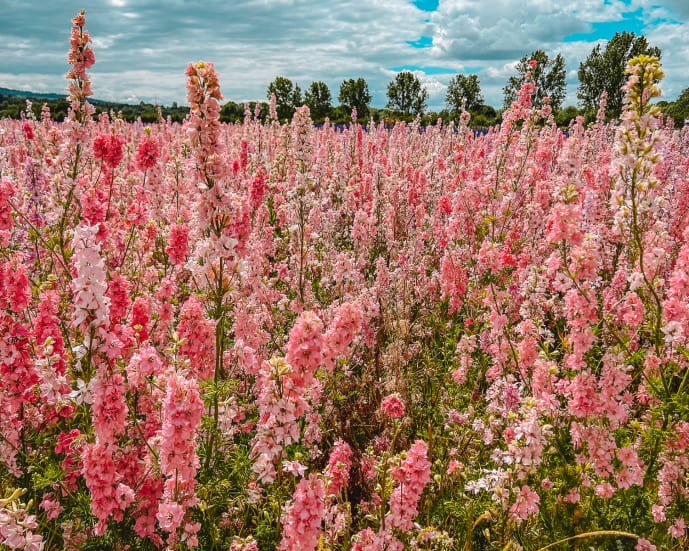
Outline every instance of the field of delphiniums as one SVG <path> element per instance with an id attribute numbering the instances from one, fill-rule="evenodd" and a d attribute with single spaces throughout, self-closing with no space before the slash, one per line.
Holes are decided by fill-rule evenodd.
<path id="1" fill-rule="evenodd" d="M 94 118 L 88 70 L 95 61 L 83 13 L 74 17 L 69 56 L 70 118 L 52 123 L 49 112 L 0 124 L 0 549 L 26 549 L 391 550 L 688 549 L 689 508 L 689 130 L 676 130 L 658 116 L 652 104 L 662 72 L 656 58 L 638 57 L 629 64 L 625 111 L 619 123 L 604 123 L 604 99 L 595 125 L 558 130 L 548 109 L 531 108 L 532 83 L 527 82 L 500 126 L 475 137 L 465 116 L 459 126 L 313 127 L 307 107 L 299 109 L 290 124 L 262 123 L 248 110 L 243 124 L 220 125 L 221 87 L 212 63 L 197 62 L 186 69 L 190 115 L 184 124 L 127 124 L 114 115 Z"/>

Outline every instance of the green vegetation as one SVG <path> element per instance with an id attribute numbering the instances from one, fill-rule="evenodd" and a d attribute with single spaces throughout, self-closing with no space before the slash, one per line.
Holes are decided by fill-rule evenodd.
<path id="1" fill-rule="evenodd" d="M 608 118 L 617 118 L 622 113 L 624 94 L 622 88 L 626 80 L 625 69 L 629 60 L 642 54 L 656 57 L 660 59 L 662 53 L 658 47 L 651 47 L 644 36 L 639 36 L 625 31 L 617 34 L 606 44 L 603 50 L 599 44 L 595 46 L 585 61 L 581 63 L 578 74 L 580 84 L 577 94 L 581 106 L 587 113 L 589 119 L 594 118 L 603 93 L 607 92 L 607 101 L 606 114 Z"/>
<path id="2" fill-rule="evenodd" d="M 529 79 L 535 83 L 537 87 L 532 96 L 532 104 L 538 108 L 542 107 L 544 98 L 549 98 L 549 102 L 554 112 L 558 112 L 566 94 L 566 73 L 564 57 L 559 53 L 553 60 L 542 50 L 536 50 L 529 56 L 522 57 L 516 67 L 517 75 L 510 77 L 504 89 L 504 104 L 507 109 L 516 99 L 521 86 Z"/>
<path id="3" fill-rule="evenodd" d="M 419 78 L 410 71 L 404 71 L 397 74 L 394 80 L 389 83 L 387 90 L 388 101 L 387 108 L 397 111 L 404 115 L 420 115 L 425 111 L 429 95 L 427 90 L 422 84 Z"/>

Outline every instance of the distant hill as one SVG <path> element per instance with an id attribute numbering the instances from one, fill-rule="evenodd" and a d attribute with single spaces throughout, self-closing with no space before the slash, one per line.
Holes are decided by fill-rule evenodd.
<path id="1" fill-rule="evenodd" d="M 0 95 L 1 95 L 25 99 L 48 100 L 66 100 L 68 96 L 65 94 L 34 92 L 0 87 Z M 114 102 L 110 102 L 93 98 L 89 98 L 89 103 L 96 105 L 130 105 L 128 104 L 122 104 Z"/>
<path id="2" fill-rule="evenodd" d="M 26 100 L 32 100 L 32 109 L 36 117 L 40 118 L 41 108 L 45 102 L 50 109 L 52 118 L 57 121 L 63 121 L 69 112 L 69 103 L 67 94 L 42 93 L 18 90 L 0 87 L 0 118 L 11 118 L 18 119 L 26 109 Z M 153 123 L 159 120 L 159 110 L 164 120 L 168 118 L 174 122 L 182 122 L 188 115 L 190 109 L 186 106 L 180 106 L 175 102 L 170 106 L 160 106 L 149 103 L 127 104 L 100 100 L 89 98 L 89 102 L 95 107 L 97 114 L 104 112 L 109 113 L 114 113 L 129 122 L 139 119 L 145 123 Z M 220 120 L 224 122 L 241 122 L 244 118 L 245 112 L 243 104 L 228 101 L 223 105 Z M 260 119 L 264 121 L 268 114 L 268 103 L 260 102 Z M 249 102 L 251 112 L 255 109 L 256 102 Z"/>
<path id="3" fill-rule="evenodd" d="M 46 93 L 34 92 L 19 90 L 12 89 L 0 87 L 0 95 L 33 99 L 58 100 L 67 98 L 67 94 Z"/>
<path id="4" fill-rule="evenodd" d="M 31 92 L 0 87 L 0 118 L 19 118 L 26 109 L 26 99 L 31 100 L 33 113 L 38 119 L 44 102 L 49 106 L 52 118 L 57 121 L 63 121 L 69 110 L 68 96 L 64 94 Z M 145 123 L 157 122 L 159 109 L 163 118 L 169 118 L 174 122 L 182 122 L 187 116 L 190 109 L 186 106 L 178 106 L 176 102 L 169 106 L 160 106 L 142 101 L 138 104 L 129 104 L 106 101 L 89 98 L 89 102 L 95 107 L 97 113 L 112 112 L 117 114 L 127 121 L 134 121 L 140 118 Z M 243 104 L 229 101 L 223 105 L 220 120 L 226 122 L 242 122 L 245 113 Z M 261 101 L 261 120 L 266 119 L 268 112 L 268 104 Z M 251 111 L 254 112 L 255 102 L 250 102 Z"/>
<path id="5" fill-rule="evenodd" d="M 40 117 L 40 112 L 44 103 L 48 104 L 53 120 L 63 121 L 69 110 L 68 96 L 64 94 L 34 92 L 0 87 L 0 118 L 19 118 L 21 114 L 26 108 L 26 100 L 32 100 L 32 109 L 36 117 Z M 133 121 L 139 118 L 146 123 L 158 121 L 158 109 L 160 109 L 164 118 L 170 117 L 174 122 L 182 122 L 190 110 L 185 106 L 178 106 L 175 102 L 171 107 L 159 106 L 147 103 L 131 104 L 112 102 L 89 98 L 89 102 L 96 108 L 96 113 L 107 112 L 119 113 L 126 121 Z"/>

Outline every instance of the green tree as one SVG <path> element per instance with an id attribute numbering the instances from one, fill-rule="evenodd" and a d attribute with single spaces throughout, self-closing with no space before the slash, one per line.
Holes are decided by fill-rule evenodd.
<path id="1" fill-rule="evenodd" d="M 559 53 L 552 61 L 543 50 L 536 50 L 529 56 L 525 56 L 520 59 L 516 68 L 518 74 L 509 78 L 508 82 L 504 89 L 504 105 L 507 109 L 516 99 L 519 91 L 529 75 L 537 87 L 532 97 L 532 104 L 539 109 L 543 104 L 543 98 L 548 97 L 553 110 L 558 111 L 566 95 L 566 73 L 564 57 Z"/>
<path id="2" fill-rule="evenodd" d="M 572 120 L 576 118 L 580 114 L 578 109 L 574 106 L 570 105 L 561 109 L 555 113 L 555 123 L 560 127 L 566 127 L 570 125 Z"/>
<path id="3" fill-rule="evenodd" d="M 685 121 L 689 119 L 689 88 L 685 88 L 675 102 L 663 102 L 662 111 L 668 116 L 674 119 L 676 126 L 683 126 Z"/>
<path id="4" fill-rule="evenodd" d="M 661 52 L 659 48 L 649 46 L 647 38 L 624 31 L 616 34 L 609 40 L 604 49 L 599 45 L 595 46 L 585 61 L 580 63 L 578 74 L 580 85 L 577 92 L 581 107 L 586 110 L 592 112 L 596 111 L 600 102 L 602 93 L 607 91 L 607 103 L 606 112 L 609 117 L 618 117 L 622 112 L 624 96 L 622 88 L 627 79 L 625 68 L 630 59 L 642 54 L 650 55 L 660 58 Z"/>
<path id="5" fill-rule="evenodd" d="M 446 94 L 445 101 L 451 111 L 457 113 L 464 109 L 471 111 L 479 108 L 483 103 L 484 99 L 481 93 L 480 82 L 477 75 L 470 75 L 458 74 L 450 80 Z"/>
<path id="6" fill-rule="evenodd" d="M 426 107 L 429 94 L 417 76 L 408 71 L 404 71 L 397 74 L 394 80 L 389 83 L 387 90 L 388 101 L 387 108 L 399 111 L 406 115 L 415 115 L 422 114 Z"/>
<path id="7" fill-rule="evenodd" d="M 341 83 L 338 100 L 343 107 L 349 111 L 356 107 L 358 117 L 363 118 L 367 118 L 369 113 L 369 104 L 372 98 L 369 91 L 367 82 L 363 77 L 356 79 L 349 79 L 345 80 Z"/>
<path id="8" fill-rule="evenodd" d="M 296 108 L 302 105 L 301 88 L 297 85 L 295 86 L 292 81 L 285 77 L 279 76 L 269 84 L 267 91 L 267 96 L 269 100 L 274 93 L 276 98 L 276 108 L 279 120 L 291 118 Z"/>
<path id="9" fill-rule="evenodd" d="M 305 91 L 305 104 L 310 108 L 311 117 L 315 120 L 319 120 L 323 119 L 329 115 L 332 109 L 332 100 L 331 93 L 326 83 L 321 81 L 311 82 L 310 88 Z"/>

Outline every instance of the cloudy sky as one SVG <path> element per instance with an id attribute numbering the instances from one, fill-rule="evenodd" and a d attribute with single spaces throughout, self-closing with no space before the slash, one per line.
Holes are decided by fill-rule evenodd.
<path id="1" fill-rule="evenodd" d="M 90 72 L 95 98 L 125 102 L 156 101 L 162 104 L 185 103 L 185 65 L 202 59 L 216 63 L 223 93 L 227 100 L 265 99 L 267 84 L 278 75 L 289 77 L 304 89 L 315 79 L 329 84 L 335 103 L 342 79 L 364 77 L 368 82 L 375 106 L 385 106 L 387 85 L 399 70 L 415 71 L 430 91 L 430 108 L 442 109 L 447 81 L 458 72 L 478 74 L 487 104 L 502 106 L 502 90 L 518 59 L 539 48 L 553 56 L 561 52 L 568 63 L 568 104 L 576 104 L 577 68 L 595 46 L 623 30 L 645 34 L 651 44 L 661 47 L 666 75 L 662 88 L 667 99 L 675 99 L 689 84 L 689 0 L 163 0 L 0 0 L 0 87 L 47 92 L 64 92 L 70 19 L 84 6 L 97 62 Z"/>

